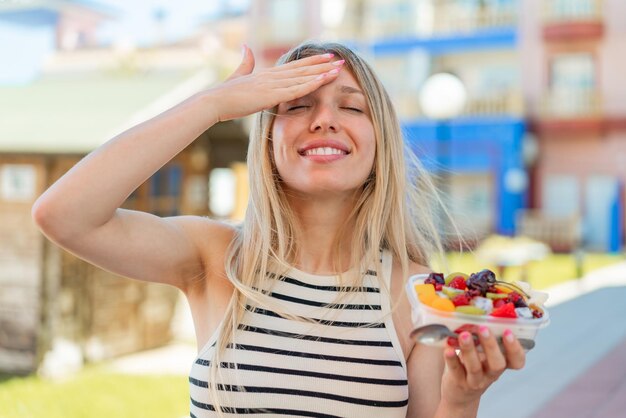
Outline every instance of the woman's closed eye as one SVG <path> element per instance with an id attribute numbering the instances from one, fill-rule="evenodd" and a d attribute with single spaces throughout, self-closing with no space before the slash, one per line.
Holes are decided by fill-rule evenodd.
<path id="1" fill-rule="evenodd" d="M 354 112 L 360 113 L 364 113 L 364 112 L 361 108 L 350 106 L 343 106 L 342 109 L 347 110 Z"/>
<path id="2" fill-rule="evenodd" d="M 292 105 L 287 108 L 287 111 L 294 111 L 307 108 L 311 106 L 305 105 Z"/>

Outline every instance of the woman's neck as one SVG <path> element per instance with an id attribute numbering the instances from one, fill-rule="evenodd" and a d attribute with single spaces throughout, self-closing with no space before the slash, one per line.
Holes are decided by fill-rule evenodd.
<path id="1" fill-rule="evenodd" d="M 352 236 L 354 229 L 354 219 L 348 219 L 354 205 L 354 199 L 317 199 L 305 200 L 292 197 L 290 201 L 291 207 L 299 221 L 300 229 L 297 239 L 299 252 L 294 262 L 296 268 L 314 274 L 334 274 L 351 269 L 351 254 Z M 338 253 L 335 253 L 337 237 L 341 240 Z"/>

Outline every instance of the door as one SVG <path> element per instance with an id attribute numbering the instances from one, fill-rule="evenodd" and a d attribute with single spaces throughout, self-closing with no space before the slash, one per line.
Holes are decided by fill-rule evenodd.
<path id="1" fill-rule="evenodd" d="M 585 228 L 583 239 L 588 248 L 598 251 L 610 251 L 612 246 L 613 231 L 619 228 L 619 222 L 613 215 L 615 206 L 619 204 L 619 183 L 616 177 L 601 175 L 595 175 L 588 178 L 585 185 L 585 214 L 584 218 Z"/>

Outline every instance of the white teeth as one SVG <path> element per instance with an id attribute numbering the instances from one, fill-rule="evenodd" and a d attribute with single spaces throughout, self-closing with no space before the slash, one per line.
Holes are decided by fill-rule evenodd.
<path id="1" fill-rule="evenodd" d="M 346 152 L 345 151 L 329 147 L 322 147 L 318 148 L 315 148 L 309 149 L 305 151 L 304 155 L 339 155 L 346 154 Z"/>

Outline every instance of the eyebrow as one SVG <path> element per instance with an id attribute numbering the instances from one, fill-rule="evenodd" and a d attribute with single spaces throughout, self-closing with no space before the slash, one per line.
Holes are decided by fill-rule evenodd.
<path id="1" fill-rule="evenodd" d="M 360 89 L 345 85 L 343 85 L 340 87 L 340 91 L 343 93 L 352 94 L 357 93 L 355 94 L 360 94 L 364 96 L 364 93 Z"/>
<path id="2" fill-rule="evenodd" d="M 346 85 L 343 85 L 339 87 L 339 91 L 342 93 L 347 94 L 359 94 L 365 97 L 365 95 L 363 91 L 357 88 Z M 308 97 L 310 94 L 299 98 L 297 98 L 283 103 L 287 104 L 292 103 L 304 98 Z"/>

